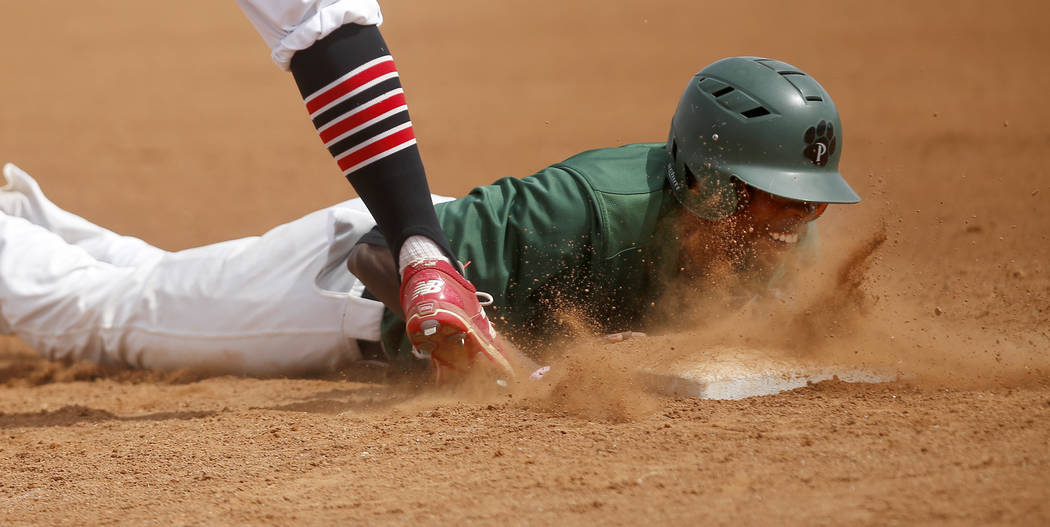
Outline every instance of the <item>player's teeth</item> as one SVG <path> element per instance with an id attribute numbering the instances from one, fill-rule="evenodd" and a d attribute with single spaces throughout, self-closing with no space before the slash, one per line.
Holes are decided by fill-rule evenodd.
<path id="1" fill-rule="evenodd" d="M 792 233 L 793 234 L 779 233 L 774 233 L 769 234 L 772 239 L 785 243 L 797 243 L 798 238 L 798 234 Z"/>

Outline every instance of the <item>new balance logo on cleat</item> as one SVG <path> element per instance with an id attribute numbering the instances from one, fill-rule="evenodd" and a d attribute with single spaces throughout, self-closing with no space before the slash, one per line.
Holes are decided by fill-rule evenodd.
<path id="1" fill-rule="evenodd" d="M 444 281 L 439 278 L 437 279 L 422 281 L 416 284 L 413 290 L 413 298 L 426 294 L 431 294 L 438 293 L 444 288 Z"/>

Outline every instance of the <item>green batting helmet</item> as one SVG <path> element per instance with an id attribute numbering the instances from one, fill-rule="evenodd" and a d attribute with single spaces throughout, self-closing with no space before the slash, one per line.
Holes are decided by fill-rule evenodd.
<path id="1" fill-rule="evenodd" d="M 735 57 L 721 60 L 704 68 L 691 79 L 681 98 L 673 118 L 667 148 L 671 158 L 667 166 L 667 177 L 677 198 L 688 210 L 705 219 L 718 220 L 733 214 L 738 206 L 737 180 L 775 195 L 794 200 L 825 203 L 855 203 L 861 200 L 837 170 L 842 148 L 842 128 L 837 110 L 826 90 L 811 77 L 796 67 L 776 60 L 754 57 Z"/>

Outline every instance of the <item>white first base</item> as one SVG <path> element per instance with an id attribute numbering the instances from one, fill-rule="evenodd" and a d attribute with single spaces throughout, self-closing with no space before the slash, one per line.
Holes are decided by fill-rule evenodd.
<path id="1" fill-rule="evenodd" d="M 822 364 L 814 360 L 785 357 L 780 354 L 755 350 L 723 347 L 704 350 L 659 367 L 642 371 L 641 376 L 646 385 L 658 393 L 673 396 L 695 397 L 704 399 L 733 400 L 774 394 L 807 386 L 812 383 L 835 379 L 845 382 L 868 383 L 890 382 L 898 379 L 897 375 L 877 370 L 844 365 Z"/>

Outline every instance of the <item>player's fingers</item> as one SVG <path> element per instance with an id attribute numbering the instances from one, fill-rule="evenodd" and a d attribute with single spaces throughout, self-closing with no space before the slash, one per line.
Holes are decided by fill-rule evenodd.
<path id="1" fill-rule="evenodd" d="M 605 335 L 602 339 L 607 343 L 615 343 L 634 338 L 646 337 L 648 335 L 642 332 L 626 331 L 617 333 Z"/>
<path id="2" fill-rule="evenodd" d="M 543 379 L 544 375 L 550 371 L 550 366 L 544 366 L 537 369 L 530 374 L 529 378 L 532 380 L 538 381 Z"/>

